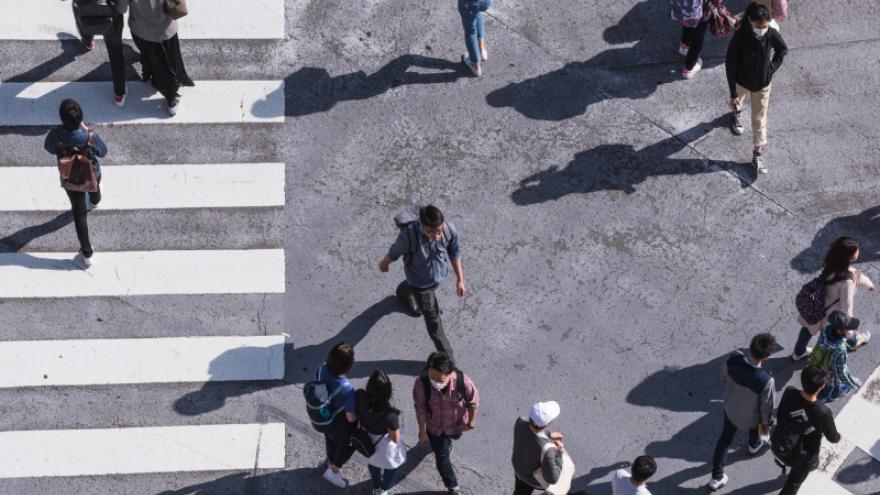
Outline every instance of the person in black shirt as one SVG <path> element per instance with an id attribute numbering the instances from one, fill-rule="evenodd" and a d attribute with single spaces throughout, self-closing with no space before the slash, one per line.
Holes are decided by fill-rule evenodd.
<path id="1" fill-rule="evenodd" d="M 767 167 L 763 157 L 763 149 L 767 142 L 767 119 L 772 77 L 782 64 L 787 51 L 787 46 L 778 31 L 770 27 L 771 15 L 764 5 L 753 3 L 747 8 L 746 15 L 747 20 L 735 33 L 727 49 L 725 61 L 731 108 L 731 130 L 736 135 L 743 134 L 742 113 L 742 100 L 748 95 L 750 99 L 751 114 L 754 150 L 752 162 L 758 173 L 767 173 Z"/>
<path id="2" fill-rule="evenodd" d="M 831 410 L 825 405 L 817 400 L 819 393 L 825 386 L 828 376 L 828 372 L 820 367 L 810 366 L 802 370 L 801 377 L 802 391 L 792 387 L 786 389 L 780 402 L 777 414 L 778 423 L 777 428 L 781 428 L 786 422 L 795 421 L 805 416 L 807 425 L 802 441 L 802 445 L 807 455 L 801 464 L 793 466 L 779 495 L 796 495 L 798 491 L 810 472 L 818 467 L 821 442 L 823 436 L 832 443 L 838 443 L 841 439 L 841 435 L 837 430 Z"/>
<path id="3" fill-rule="evenodd" d="M 376 452 L 368 461 L 368 468 L 372 479 L 373 495 L 390 495 L 389 491 L 395 482 L 396 471 L 405 461 L 405 447 L 400 441 L 400 411 L 391 406 L 392 385 L 387 375 L 379 369 L 371 374 L 365 389 L 356 391 L 356 403 L 361 425 L 369 434 L 376 447 Z"/>

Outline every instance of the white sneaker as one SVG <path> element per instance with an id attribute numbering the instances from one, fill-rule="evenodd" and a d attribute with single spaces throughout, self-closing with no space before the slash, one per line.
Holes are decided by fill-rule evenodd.
<path id="1" fill-rule="evenodd" d="M 81 250 L 74 258 L 74 263 L 83 269 L 87 269 L 91 267 L 92 263 L 91 259 L 84 256 Z"/>
<path id="2" fill-rule="evenodd" d="M 488 61 L 488 54 L 487 49 L 483 48 L 480 53 L 481 59 L 481 61 Z"/>
<path id="3" fill-rule="evenodd" d="M 691 70 L 683 69 L 682 74 L 685 79 L 691 79 L 695 74 L 701 70 L 702 66 L 702 60 L 699 58 L 694 66 Z"/>
<path id="4" fill-rule="evenodd" d="M 720 489 L 725 486 L 729 480 L 728 476 L 725 473 L 722 478 L 717 480 L 715 479 L 710 480 L 708 487 L 710 491 L 715 491 Z"/>
<path id="5" fill-rule="evenodd" d="M 763 447 L 769 443 L 762 437 L 760 438 L 760 443 L 756 446 L 755 447 L 749 446 L 748 449 L 750 455 L 754 455 L 758 454 Z"/>
<path id="6" fill-rule="evenodd" d="M 347 480 L 338 471 L 334 472 L 329 466 L 323 475 L 323 478 L 336 486 L 340 488 L 346 488 L 347 484 Z"/>
<path id="7" fill-rule="evenodd" d="M 810 356 L 812 352 L 813 348 L 811 347 L 806 347 L 806 350 L 804 354 L 798 355 L 794 353 L 792 353 L 790 357 L 792 361 L 798 362 Z"/>
<path id="8" fill-rule="evenodd" d="M 475 77 L 479 77 L 482 75 L 482 71 L 480 67 L 470 62 L 469 57 L 466 53 L 462 57 L 462 61 L 465 65 Z"/>
<path id="9" fill-rule="evenodd" d="M 170 116 L 175 116 L 177 113 L 178 108 L 179 104 L 179 97 L 176 97 L 169 103 L 168 108 L 168 112 Z"/>
<path id="10" fill-rule="evenodd" d="M 689 46 L 683 43 L 680 43 L 679 47 L 678 52 L 681 56 L 687 56 L 689 50 Z"/>

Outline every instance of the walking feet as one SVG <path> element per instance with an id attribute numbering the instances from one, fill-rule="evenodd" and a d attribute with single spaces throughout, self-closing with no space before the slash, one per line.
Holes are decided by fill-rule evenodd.
<path id="1" fill-rule="evenodd" d="M 807 347 L 805 352 L 802 354 L 797 354 L 793 352 L 790 357 L 792 361 L 797 362 L 802 360 L 810 356 L 812 352 L 813 348 L 811 347 Z"/>
<path id="2" fill-rule="evenodd" d="M 681 56 L 687 56 L 689 50 L 689 46 L 688 45 L 684 43 L 680 43 L 679 47 L 678 52 Z"/>
<path id="3" fill-rule="evenodd" d="M 346 488 L 347 484 L 347 480 L 343 477 L 339 471 L 334 471 L 332 468 L 328 466 L 327 469 L 323 475 L 324 479 L 325 479 L 334 485 L 340 488 Z"/>
<path id="4" fill-rule="evenodd" d="M 465 53 L 462 57 L 462 61 L 469 70 L 473 76 L 478 77 L 482 76 L 482 71 L 479 63 L 474 63 L 469 60 L 469 56 Z"/>
<path id="5" fill-rule="evenodd" d="M 92 256 L 86 257 L 82 251 L 79 251 L 74 258 L 74 263 L 78 266 L 83 269 L 87 269 L 91 267 L 92 264 L 91 257 Z"/>
<path id="6" fill-rule="evenodd" d="M 170 116 L 175 116 L 177 113 L 177 111 L 179 103 L 179 97 L 175 97 L 169 101 L 168 102 L 168 112 Z"/>
<path id="7" fill-rule="evenodd" d="M 756 148 L 753 151 L 752 164 L 758 174 L 767 174 L 768 170 L 767 166 L 762 154 L 762 150 Z"/>
<path id="8" fill-rule="evenodd" d="M 726 486 L 729 480 L 728 476 L 725 474 L 719 479 L 713 479 L 709 481 L 708 487 L 710 491 L 716 491 Z"/>
<path id="9" fill-rule="evenodd" d="M 743 111 L 740 107 L 740 109 L 734 109 L 731 113 L 731 120 L 730 125 L 731 131 L 734 135 L 738 136 L 743 134 L 744 128 L 742 120 L 742 115 Z"/>
<path id="10" fill-rule="evenodd" d="M 691 79 L 695 74 L 701 70 L 702 66 L 702 60 L 698 58 L 693 68 L 689 70 L 687 68 L 683 69 L 682 75 L 686 79 Z"/>

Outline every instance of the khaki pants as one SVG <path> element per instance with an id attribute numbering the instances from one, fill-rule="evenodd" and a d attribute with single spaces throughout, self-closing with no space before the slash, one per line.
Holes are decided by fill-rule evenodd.
<path id="1" fill-rule="evenodd" d="M 767 144 L 767 128 L 769 101 L 772 83 L 768 85 L 764 88 L 755 92 L 751 92 L 745 88 L 737 84 L 736 88 L 738 99 L 738 110 L 742 110 L 742 101 L 748 94 L 750 101 L 750 107 L 753 139 L 754 147 L 763 146 Z"/>

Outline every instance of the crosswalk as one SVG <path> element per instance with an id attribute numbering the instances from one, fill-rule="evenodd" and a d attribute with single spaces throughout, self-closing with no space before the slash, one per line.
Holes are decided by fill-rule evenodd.
<path id="1" fill-rule="evenodd" d="M 131 163 L 103 162 L 102 202 L 89 218 L 96 253 L 92 267 L 84 271 L 66 249 L 0 252 L 0 302 L 6 310 L 38 300 L 46 313 L 33 324 L 59 321 L 59 330 L 19 328 L 4 333 L 12 340 L 0 341 L 0 390 L 45 394 L 44 404 L 62 408 L 65 415 L 85 418 L 86 427 L 71 427 L 80 421 L 5 427 L 0 432 L 0 479 L 210 472 L 285 468 L 287 452 L 285 423 L 226 414 L 213 419 L 179 416 L 169 425 L 175 403 L 151 405 L 149 410 L 168 408 L 159 418 L 93 423 L 87 410 L 69 410 L 57 404 L 78 391 L 108 391 L 109 401 L 99 406 L 112 409 L 113 391 L 128 387 L 185 387 L 191 391 L 221 383 L 276 383 L 285 377 L 284 335 L 266 334 L 257 314 L 257 330 L 242 327 L 240 334 L 209 335 L 202 330 L 170 335 L 158 327 L 153 335 L 131 335 L 123 324 L 109 332 L 64 338 L 64 321 L 80 314 L 52 314 L 54 301 L 78 301 L 85 308 L 101 297 L 103 307 L 138 305 L 138 301 L 169 301 L 173 310 L 187 312 L 186 297 L 215 298 L 218 306 L 237 296 L 284 294 L 286 262 L 280 239 L 265 239 L 250 249 L 224 249 L 215 238 L 204 243 L 212 249 L 165 249 L 165 244 L 176 245 L 169 236 L 192 236 L 197 246 L 200 232 L 157 225 L 136 244 L 147 249 L 110 251 L 101 249 L 100 216 L 152 218 L 151 212 L 178 210 L 194 213 L 220 209 L 238 212 L 233 222 L 285 206 L 285 164 L 278 161 L 239 163 L 211 163 L 211 150 L 205 150 L 206 163 L 151 163 L 149 155 Z M 0 131 L 35 126 L 43 129 L 39 134 L 23 133 L 41 144 L 43 133 L 58 122 L 57 107 L 63 98 L 75 98 L 83 107 L 86 121 L 100 131 L 108 125 L 118 128 L 112 139 L 138 140 L 144 125 L 174 128 L 159 145 L 165 154 L 202 145 L 192 137 L 210 131 L 211 126 L 269 126 L 284 123 L 284 83 L 279 78 L 255 80 L 203 80 L 194 72 L 195 87 L 181 88 L 181 104 L 176 116 L 168 116 L 164 99 L 147 84 L 129 80 L 125 108 L 113 106 L 111 82 L 78 81 L 0 83 Z M 189 0 L 190 15 L 181 20 L 181 40 L 283 40 L 285 36 L 285 0 Z M 8 185 L 0 197 L 0 214 L 53 216 L 70 208 L 51 158 L 27 164 L 13 163 L 0 151 L 0 183 Z M 0 0 L 0 42 L 76 39 L 69 0 Z M 56 54 L 28 54 L 36 65 Z M 211 313 L 187 315 L 201 322 L 216 317 Z M 100 488 L 101 478 L 94 479 L 94 493 L 109 493 Z M 195 307 L 210 308 L 212 304 L 201 302 Z M 75 240 L 72 224 L 67 234 Z"/>

